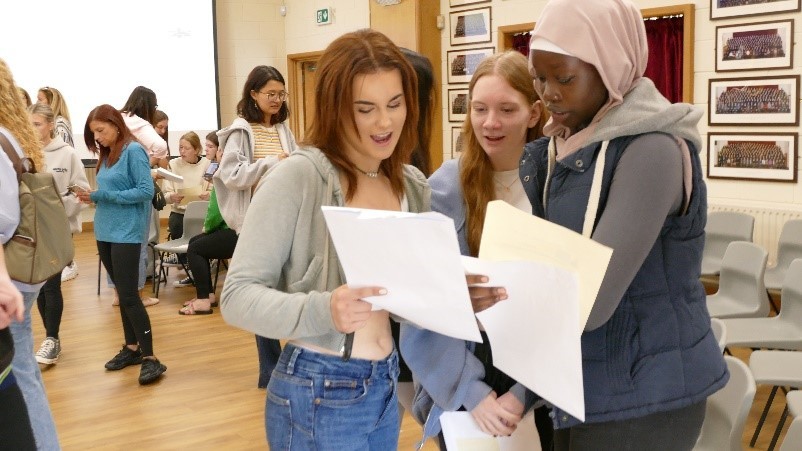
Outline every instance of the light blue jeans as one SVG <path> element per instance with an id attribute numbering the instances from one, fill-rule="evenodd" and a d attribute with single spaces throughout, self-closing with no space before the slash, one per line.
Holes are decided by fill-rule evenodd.
<path id="1" fill-rule="evenodd" d="M 322 354 L 287 344 L 284 349 L 267 387 L 265 426 L 270 449 L 274 451 L 327 450 L 345 451 L 360 450 L 388 451 L 398 449 L 399 423 L 397 401 L 398 355 L 395 350 L 386 359 L 378 361 L 355 359 L 344 361 L 339 357 Z"/>
<path id="2" fill-rule="evenodd" d="M 39 367 L 34 355 L 31 316 L 31 310 L 38 296 L 38 290 L 35 292 L 22 292 L 25 308 L 24 319 L 22 323 L 12 321 L 10 327 L 14 342 L 15 352 L 12 363 L 13 371 L 24 397 L 38 450 L 60 450 L 55 424 L 51 413 Z"/>

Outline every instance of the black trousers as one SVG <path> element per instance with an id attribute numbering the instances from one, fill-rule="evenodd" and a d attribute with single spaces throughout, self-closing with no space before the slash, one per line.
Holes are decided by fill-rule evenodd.
<path id="1" fill-rule="evenodd" d="M 554 451 L 581 451 L 602 450 L 639 451 L 643 450 L 656 451 L 688 451 L 692 450 L 699 436 L 705 415 L 706 400 L 687 407 L 627 420 L 587 424 L 581 424 L 570 428 L 556 430 L 554 436 Z"/>
<path id="2" fill-rule="evenodd" d="M 142 351 L 143 356 L 153 356 L 153 351 L 151 326 L 147 312 L 139 295 L 138 284 L 139 260 L 142 243 L 114 243 L 98 241 L 97 245 L 100 258 L 105 268 L 115 285 L 120 302 L 120 311 L 126 346 L 139 344 Z"/>
<path id="3" fill-rule="evenodd" d="M 184 214 L 178 213 L 174 211 L 170 213 L 168 220 L 168 228 L 170 235 L 170 239 L 177 239 L 183 237 L 183 226 Z M 187 255 L 178 253 L 177 257 L 180 262 L 187 263 Z"/>
<path id="4" fill-rule="evenodd" d="M 6 380 L 3 385 L 4 388 L 0 389 L 0 448 L 4 449 L 24 451 L 36 451 L 36 446 L 35 441 L 25 402 L 21 391 L 16 383 L 7 378 L 13 378 L 13 373 L 8 375 Z"/>
<path id="5" fill-rule="evenodd" d="M 198 299 L 207 299 L 211 291 L 212 283 L 209 262 L 210 259 L 228 259 L 232 257 L 238 238 L 236 232 L 230 229 L 223 229 L 208 233 L 203 233 L 190 238 L 186 256 L 190 271 L 192 272 L 192 277 L 195 283 L 196 295 Z"/>
<path id="6" fill-rule="evenodd" d="M 64 306 L 64 302 L 61 287 L 61 271 L 46 281 L 39 293 L 37 300 L 37 304 L 45 329 L 47 337 L 59 338 L 59 332 Z"/>

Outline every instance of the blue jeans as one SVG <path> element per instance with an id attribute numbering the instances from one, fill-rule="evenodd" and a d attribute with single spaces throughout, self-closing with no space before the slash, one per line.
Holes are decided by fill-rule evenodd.
<path id="1" fill-rule="evenodd" d="M 265 424 L 269 446 L 272 451 L 289 450 L 334 450 L 338 451 L 367 450 L 387 451 L 398 449 L 399 421 L 397 403 L 398 354 L 395 350 L 386 359 L 378 361 L 355 359 L 344 361 L 339 357 L 322 354 L 286 344 L 269 383 L 266 405 Z"/>
<path id="2" fill-rule="evenodd" d="M 13 371 L 24 397 L 38 449 L 43 450 L 60 450 L 55 424 L 51 413 L 39 367 L 34 355 L 31 316 L 31 310 L 38 295 L 38 290 L 34 292 L 22 292 L 25 308 L 24 318 L 22 324 L 12 320 L 10 327 L 14 342 L 15 352 L 12 363 Z"/>

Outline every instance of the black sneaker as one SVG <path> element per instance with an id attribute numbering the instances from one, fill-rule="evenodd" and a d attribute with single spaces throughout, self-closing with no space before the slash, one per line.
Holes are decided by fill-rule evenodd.
<path id="1" fill-rule="evenodd" d="M 142 353 L 140 349 L 134 351 L 125 346 L 124 346 L 117 355 L 105 364 L 105 368 L 108 370 L 119 370 L 131 365 L 142 364 Z"/>
<path id="2" fill-rule="evenodd" d="M 156 359 L 143 359 L 139 378 L 138 380 L 140 385 L 146 385 L 155 381 L 166 371 L 167 367 L 161 363 Z"/>

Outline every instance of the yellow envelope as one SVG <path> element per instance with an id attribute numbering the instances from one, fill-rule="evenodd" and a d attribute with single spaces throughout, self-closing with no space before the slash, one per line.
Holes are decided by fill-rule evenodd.
<path id="1" fill-rule="evenodd" d="M 178 205 L 186 206 L 187 203 L 200 200 L 199 195 L 204 192 L 201 186 L 196 186 L 185 188 L 181 188 L 177 189 L 177 194 L 184 196 Z"/>

